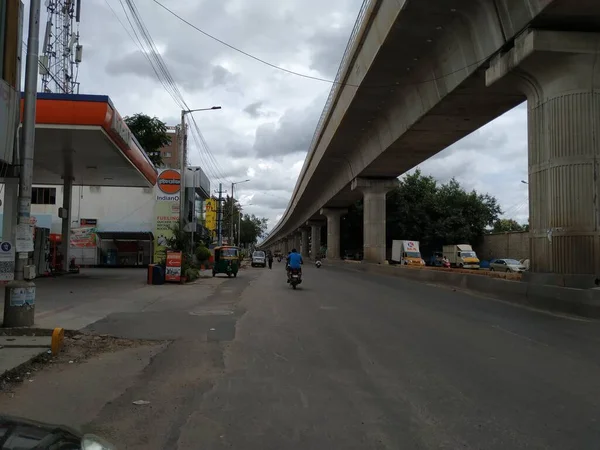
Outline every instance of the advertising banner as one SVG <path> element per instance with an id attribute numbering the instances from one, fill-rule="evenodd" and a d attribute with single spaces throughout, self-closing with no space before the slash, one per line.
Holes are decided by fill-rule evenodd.
<path id="1" fill-rule="evenodd" d="M 182 252 L 166 251 L 166 262 L 165 281 L 172 281 L 177 282 L 181 281 Z"/>
<path id="2" fill-rule="evenodd" d="M 173 228 L 179 225 L 179 208 L 180 176 L 179 171 L 171 169 L 164 169 L 160 171 L 155 189 L 155 200 L 154 213 L 155 217 L 154 236 L 154 249 L 153 262 L 158 263 L 162 261 L 166 261 L 168 241 L 173 237 Z"/>
<path id="3" fill-rule="evenodd" d="M 96 234 L 97 228 L 90 226 L 86 226 L 84 227 L 72 228 L 70 238 L 70 248 L 92 248 L 96 247 Z"/>
<path id="4" fill-rule="evenodd" d="M 211 232 L 215 232 L 217 228 L 217 199 L 210 198 L 205 201 L 205 227 Z"/>

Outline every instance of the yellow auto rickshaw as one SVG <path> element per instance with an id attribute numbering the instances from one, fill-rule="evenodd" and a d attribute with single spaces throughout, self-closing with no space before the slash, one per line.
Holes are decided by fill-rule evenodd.
<path id="1" fill-rule="evenodd" d="M 239 269 L 239 247 L 231 246 L 214 247 L 214 263 L 212 273 L 213 277 L 220 273 L 225 273 L 229 277 L 233 276 L 236 277 Z"/>

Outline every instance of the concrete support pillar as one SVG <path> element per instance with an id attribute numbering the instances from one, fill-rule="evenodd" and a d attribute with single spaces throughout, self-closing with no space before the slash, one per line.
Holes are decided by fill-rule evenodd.
<path id="1" fill-rule="evenodd" d="M 518 89 L 527 96 L 528 107 L 530 247 L 531 281 L 579 287 L 592 287 L 594 279 L 600 275 L 600 149 L 599 141 L 600 125 L 600 33 L 565 32 L 530 30 L 516 40 L 513 49 L 494 60 L 486 73 L 486 82 L 488 86 L 506 77 L 501 83 Z"/>
<path id="2" fill-rule="evenodd" d="M 3 216 L 2 240 L 10 242 L 15 246 L 16 238 L 17 215 L 18 209 L 18 192 L 19 178 L 4 178 L 4 185 Z"/>
<path id="3" fill-rule="evenodd" d="M 63 270 L 68 272 L 70 261 L 70 237 L 72 213 L 72 198 L 73 178 L 69 177 L 65 177 L 63 181 L 63 202 L 62 207 L 66 212 L 66 217 L 62 218 L 61 229 L 61 252 L 63 256 Z"/>
<path id="4" fill-rule="evenodd" d="M 316 259 L 319 254 L 320 249 L 321 245 L 321 223 L 310 223 L 311 229 L 311 248 L 310 255 L 312 259 Z"/>
<path id="5" fill-rule="evenodd" d="M 323 214 L 327 219 L 327 259 L 340 259 L 340 218 L 347 213 L 347 209 L 335 208 L 322 208 L 320 212 L 322 216 Z"/>
<path id="6" fill-rule="evenodd" d="M 399 182 L 396 178 L 392 179 L 377 179 L 357 178 L 352 181 L 351 189 L 361 191 L 363 195 L 363 260 L 368 262 L 377 263 L 383 263 L 386 259 L 386 193 L 398 186 Z"/>
<path id="7" fill-rule="evenodd" d="M 294 233 L 294 245 L 293 247 L 298 251 L 296 252 L 301 252 L 301 236 L 302 236 L 300 231 Z"/>
<path id="8" fill-rule="evenodd" d="M 309 256 L 309 229 L 307 228 L 302 228 L 301 231 L 301 252 L 302 256 L 308 258 Z"/>

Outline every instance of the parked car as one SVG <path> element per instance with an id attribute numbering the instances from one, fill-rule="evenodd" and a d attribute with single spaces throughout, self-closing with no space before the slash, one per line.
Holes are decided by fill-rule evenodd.
<path id="1" fill-rule="evenodd" d="M 512 272 L 516 273 L 520 273 L 526 270 L 526 267 L 518 261 L 514 259 L 494 259 L 490 264 L 490 271 Z"/>
<path id="2" fill-rule="evenodd" d="M 253 252 L 252 257 L 251 266 L 254 267 L 260 266 L 261 267 L 266 267 L 267 263 L 266 260 L 266 256 L 264 251 L 257 251 Z"/>

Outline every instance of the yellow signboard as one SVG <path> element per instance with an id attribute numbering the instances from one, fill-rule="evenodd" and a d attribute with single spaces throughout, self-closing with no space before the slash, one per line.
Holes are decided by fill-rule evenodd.
<path id="1" fill-rule="evenodd" d="M 212 198 L 205 200 L 205 226 L 208 230 L 212 232 L 216 231 L 217 227 L 217 200 Z"/>

